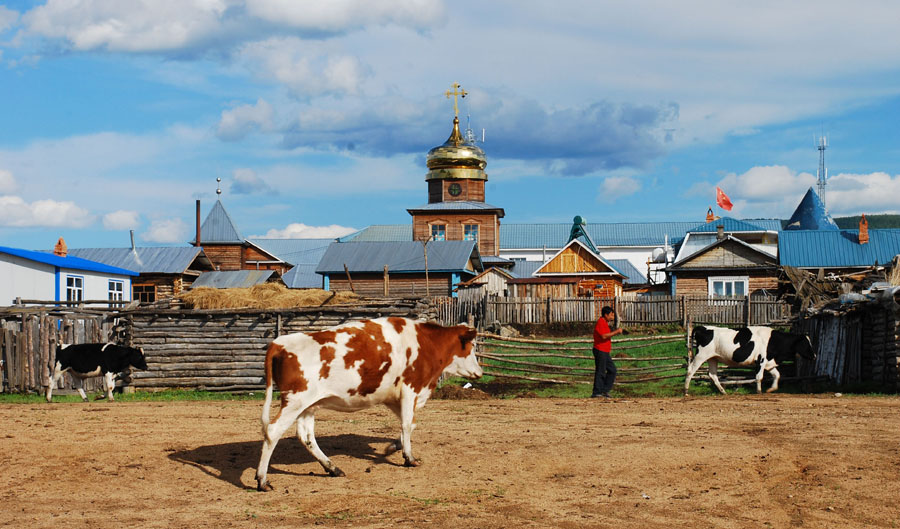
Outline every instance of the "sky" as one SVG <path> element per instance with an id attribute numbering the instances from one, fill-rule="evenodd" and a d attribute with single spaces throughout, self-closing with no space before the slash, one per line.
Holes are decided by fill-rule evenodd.
<path id="1" fill-rule="evenodd" d="M 446 92 L 457 82 L 468 94 L 458 102 L 462 126 L 471 128 L 487 157 L 486 202 L 505 209 L 504 223 L 569 223 L 576 214 L 590 222 L 703 221 L 708 208 L 735 218 L 788 218 L 816 179 L 819 136 L 828 137 L 826 205 L 833 216 L 900 212 L 900 2 L 880 1 L 584 1 L 299 0 L 0 0 L 0 246 L 48 250 L 63 236 L 69 247 L 126 247 L 132 230 L 138 246 L 185 245 L 194 236 L 197 199 L 204 217 L 219 198 L 244 237 L 337 237 L 374 224 L 411 224 L 407 209 L 427 203 L 425 154 L 450 136 L 454 111 Z M 726 212 L 715 205 L 717 185 L 735 206 Z"/>

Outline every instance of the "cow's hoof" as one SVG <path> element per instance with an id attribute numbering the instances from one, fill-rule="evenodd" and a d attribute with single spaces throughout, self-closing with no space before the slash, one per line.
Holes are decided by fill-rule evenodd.
<path id="1" fill-rule="evenodd" d="M 257 491 L 262 492 L 268 492 L 274 490 L 273 486 L 268 482 L 261 482 L 257 479 Z"/>
<path id="2" fill-rule="evenodd" d="M 333 469 L 328 470 L 329 475 L 332 477 L 345 477 L 345 473 L 340 469 L 338 467 L 334 467 Z"/>
<path id="3" fill-rule="evenodd" d="M 385 450 L 385 455 L 390 455 L 396 452 L 401 449 L 401 445 L 399 441 L 394 441 L 389 444 Z"/>
<path id="4" fill-rule="evenodd" d="M 418 460 L 412 459 L 405 459 L 404 464 L 404 466 L 409 467 L 417 467 L 421 464 Z"/>

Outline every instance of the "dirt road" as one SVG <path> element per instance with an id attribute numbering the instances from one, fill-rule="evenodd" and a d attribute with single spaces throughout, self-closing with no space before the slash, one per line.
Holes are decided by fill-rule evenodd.
<path id="1" fill-rule="evenodd" d="M 432 400 L 419 414 L 412 449 L 423 465 L 405 469 L 399 453 L 384 457 L 383 450 L 398 434 L 398 422 L 388 410 L 380 408 L 351 414 L 320 411 L 316 428 L 320 446 L 348 476 L 330 479 L 291 433 L 277 447 L 269 474 L 276 491 L 257 494 L 254 477 L 261 441 L 259 422 L 261 402 L 105 403 L 0 406 L 0 527 L 68 527 L 217 528 L 240 527 L 431 527 L 461 529 L 513 527 L 615 528 L 890 527 L 900 526 L 900 398 L 768 395 L 762 396 L 616 400 L 536 399 L 458 401 Z"/>

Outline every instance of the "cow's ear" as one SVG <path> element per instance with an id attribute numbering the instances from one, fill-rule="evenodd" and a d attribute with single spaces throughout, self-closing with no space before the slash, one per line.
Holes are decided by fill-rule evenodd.
<path id="1" fill-rule="evenodd" d="M 473 328 L 467 328 L 460 337 L 461 342 L 463 346 L 472 341 L 477 337 L 477 330 Z"/>

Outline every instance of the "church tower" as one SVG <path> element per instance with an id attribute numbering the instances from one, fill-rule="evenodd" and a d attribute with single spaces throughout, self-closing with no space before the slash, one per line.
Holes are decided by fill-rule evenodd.
<path id="1" fill-rule="evenodd" d="M 445 95 L 454 99 L 454 111 L 453 128 L 447 141 L 429 151 L 426 160 L 428 171 L 425 178 L 428 192 L 428 201 L 425 205 L 407 210 L 413 217 L 413 240 L 477 240 L 479 252 L 482 256 L 497 256 L 499 252 L 499 219 L 505 215 L 504 209 L 485 203 L 485 187 L 488 177 L 484 170 L 487 163 L 483 150 L 465 138 L 459 128 L 457 96 L 465 97 L 467 93 L 455 82 Z"/>

